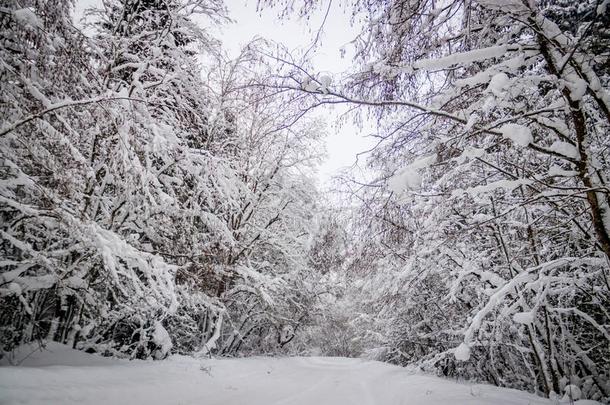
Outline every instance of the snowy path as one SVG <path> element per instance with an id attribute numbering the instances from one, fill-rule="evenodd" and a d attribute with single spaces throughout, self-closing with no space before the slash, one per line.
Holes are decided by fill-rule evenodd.
<path id="1" fill-rule="evenodd" d="M 491 404 L 507 405 L 518 404 L 551 404 L 551 402 L 526 393 L 484 385 L 462 384 L 430 376 L 410 374 L 401 368 L 377 362 L 343 358 L 265 358 L 202 360 L 176 356 L 162 362 L 122 361 L 98 357 L 70 350 L 55 344 L 49 352 L 31 355 L 20 367 L 0 366 L 0 404 L 138 404 L 265 405 L 339 405 L 343 404 L 366 405 L 466 404 L 470 405 Z"/>

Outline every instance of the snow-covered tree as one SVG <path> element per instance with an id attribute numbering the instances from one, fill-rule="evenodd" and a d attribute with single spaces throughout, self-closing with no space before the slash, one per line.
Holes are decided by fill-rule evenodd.
<path id="1" fill-rule="evenodd" d="M 369 271 L 371 302 L 379 305 L 380 343 L 393 361 L 416 362 L 442 373 L 480 378 L 498 384 L 533 390 L 551 396 L 562 393 L 567 384 L 578 384 L 588 398 L 608 398 L 609 319 L 607 309 L 610 297 L 608 282 L 610 250 L 608 215 L 608 132 L 610 125 L 608 86 L 608 11 L 606 2 L 520 1 L 360 1 L 346 2 L 354 11 L 354 20 L 363 20 L 362 32 L 353 42 L 357 69 L 331 82 L 280 55 L 274 58 L 286 65 L 273 86 L 311 96 L 303 111 L 325 104 L 348 104 L 377 123 L 379 143 L 368 160 L 375 178 L 358 187 L 357 197 L 362 200 L 367 219 L 377 224 L 377 232 L 356 243 L 375 252 L 382 262 Z M 316 4 L 303 2 L 304 14 Z"/>
<path id="2" fill-rule="evenodd" d="M 87 37 L 72 25 L 70 2 L 10 2 L 2 11 L 2 104 L 0 111 L 6 122 L 0 130 L 2 169 L 0 194 L 2 271 L 0 277 L 2 351 L 36 339 L 55 340 L 100 353 L 135 358 L 164 358 L 169 352 L 230 354 L 278 349 L 265 342 L 277 338 L 303 308 L 306 293 L 301 287 L 302 272 L 307 269 L 308 221 L 316 207 L 316 192 L 307 170 L 316 162 L 320 126 L 315 122 L 294 126 L 280 113 L 281 100 L 272 97 L 257 104 L 248 103 L 253 95 L 241 85 L 248 82 L 222 79 L 229 69 L 242 74 L 241 62 L 227 63 L 217 41 L 208 35 L 205 28 L 227 20 L 223 3 L 215 0 L 127 1 L 107 0 L 100 9 L 89 10 Z"/>
<path id="3" fill-rule="evenodd" d="M 309 265 L 307 258 L 311 221 L 318 207 L 318 199 L 313 179 L 313 171 L 321 155 L 320 140 L 324 130 L 319 121 L 312 120 L 294 125 L 287 118 L 295 107 L 290 101 L 279 96 L 262 92 L 258 88 L 249 86 L 254 71 L 262 80 L 269 73 L 261 68 L 259 55 L 252 50 L 262 44 L 251 43 L 236 60 L 221 64 L 212 76 L 220 102 L 234 119 L 235 131 L 230 154 L 244 187 L 235 208 L 226 212 L 224 218 L 235 243 L 222 252 L 222 261 L 217 268 L 220 276 L 216 293 L 227 306 L 227 320 L 219 344 L 219 353 L 230 354 L 242 349 L 251 353 L 274 351 L 285 346 L 304 322 L 308 292 L 306 281 Z"/>

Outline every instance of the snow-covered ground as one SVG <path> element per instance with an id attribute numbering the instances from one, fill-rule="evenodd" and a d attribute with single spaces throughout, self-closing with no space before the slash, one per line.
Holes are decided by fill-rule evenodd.
<path id="1" fill-rule="evenodd" d="M 437 404 L 468 405 L 491 404 L 497 405 L 546 404 L 556 403 L 527 393 L 485 385 L 459 383 L 430 376 L 411 374 L 402 368 L 381 363 L 356 359 L 311 357 L 223 359 L 211 359 L 199 360 L 182 356 L 174 356 L 164 361 L 126 361 L 99 357 L 72 350 L 63 345 L 51 344 L 44 353 L 34 352 L 18 366 L 8 366 L 5 359 L 0 368 L 0 404 L 155 404 L 292 405 L 307 404 L 394 405 Z M 594 402 L 580 401 L 578 405 Z"/>

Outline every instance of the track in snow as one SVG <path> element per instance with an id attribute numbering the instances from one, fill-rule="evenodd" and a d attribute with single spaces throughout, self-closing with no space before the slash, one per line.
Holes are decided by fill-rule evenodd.
<path id="1" fill-rule="evenodd" d="M 519 405 L 523 404 L 550 405 L 550 401 L 522 392 L 484 385 L 464 384 L 425 375 L 410 374 L 402 368 L 376 362 L 357 359 L 312 357 L 223 359 L 219 360 L 198 360 L 178 355 L 164 361 L 125 361 L 96 357 L 55 344 L 50 346 L 51 351 L 33 354 L 19 367 L 8 366 L 0 367 L 0 404 L 103 404 L 244 405 L 435 405 L 439 404 L 466 405 Z"/>

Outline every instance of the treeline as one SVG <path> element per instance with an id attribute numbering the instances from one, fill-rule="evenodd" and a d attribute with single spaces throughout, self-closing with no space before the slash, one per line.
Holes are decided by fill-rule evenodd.
<path id="1" fill-rule="evenodd" d="M 3 123 L 0 132 L 0 348 L 6 356 L 17 345 L 39 340 L 63 342 L 91 352 L 133 358 L 163 358 L 169 353 L 222 354 L 277 352 L 284 347 L 307 320 L 309 301 L 314 298 L 315 273 L 311 273 L 310 246 L 319 203 L 312 172 L 319 159 L 323 126 L 311 119 L 294 123 L 291 101 L 264 89 L 248 86 L 253 77 L 265 78 L 269 71 L 255 50 L 264 43 L 252 44 L 235 60 L 229 60 L 210 30 L 228 20 L 222 0 L 106 0 L 100 9 L 89 10 L 85 30 L 74 28 L 73 1 L 55 0 L 9 1 L 0 6 L 0 114 Z"/>

